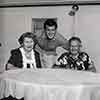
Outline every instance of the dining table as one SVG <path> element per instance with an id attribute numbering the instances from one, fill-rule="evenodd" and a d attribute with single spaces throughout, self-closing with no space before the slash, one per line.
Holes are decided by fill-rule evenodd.
<path id="1" fill-rule="evenodd" d="M 100 100 L 100 73 L 97 73 L 85 71 L 81 71 L 65 69 L 59 69 L 44 68 L 40 69 L 20 69 L 4 71 L 4 72 L 0 74 L 0 99 L 11 96 L 18 99 L 23 98 L 25 99 L 23 100 Z"/>

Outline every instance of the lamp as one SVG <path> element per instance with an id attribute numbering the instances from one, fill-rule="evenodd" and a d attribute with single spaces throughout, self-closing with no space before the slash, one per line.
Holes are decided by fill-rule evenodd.
<path id="1" fill-rule="evenodd" d="M 74 16 L 77 11 L 79 10 L 79 6 L 76 4 L 75 3 L 72 7 L 71 11 L 68 13 L 70 16 Z"/>

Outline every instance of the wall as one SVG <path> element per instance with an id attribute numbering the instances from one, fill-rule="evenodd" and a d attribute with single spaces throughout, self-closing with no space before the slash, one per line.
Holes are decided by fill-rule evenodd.
<path id="1" fill-rule="evenodd" d="M 6 63 L 10 54 L 10 51 L 11 49 L 19 46 L 17 41 L 18 37 L 24 32 L 33 30 L 32 29 L 32 18 L 50 18 L 57 17 L 58 19 L 58 30 L 61 34 L 67 38 L 68 38 L 71 36 L 72 36 L 74 30 L 72 29 L 73 23 L 73 17 L 69 16 L 68 13 L 70 11 L 71 7 L 69 6 L 64 7 L 58 6 L 60 7 L 43 7 L 23 8 L 0 8 L 0 42 L 2 43 L 2 47 L 0 47 L 0 69 L 3 70 L 4 68 L 5 63 Z M 77 12 L 76 17 L 75 31 L 77 36 L 78 36 L 82 39 L 83 43 L 84 49 L 91 57 L 94 60 L 96 68 L 100 73 L 100 67 L 99 69 L 100 61 L 99 63 L 100 55 L 99 50 L 100 52 L 100 46 L 97 44 L 100 42 L 99 37 L 100 28 L 99 27 L 100 25 L 99 20 L 100 14 L 100 10 L 99 6 L 81 6 L 79 11 Z"/>
<path id="2" fill-rule="evenodd" d="M 91 57 L 94 61 L 97 71 L 100 72 L 100 47 L 99 45 L 100 41 L 99 36 L 100 38 L 100 7 L 98 6 L 88 6 L 90 7 L 85 6 L 81 8 L 79 9 L 81 9 L 79 13 L 78 14 L 78 18 L 77 16 L 78 21 L 77 28 L 77 35 L 80 36 L 83 41 L 84 49 L 85 47 L 86 53 L 87 51 L 90 56 L 91 54 Z"/>

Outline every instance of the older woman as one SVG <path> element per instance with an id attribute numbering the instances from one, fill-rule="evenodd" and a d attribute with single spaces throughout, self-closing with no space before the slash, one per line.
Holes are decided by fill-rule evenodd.
<path id="1" fill-rule="evenodd" d="M 67 68 L 76 70 L 80 70 L 87 71 L 96 72 L 96 69 L 93 62 L 90 58 L 88 54 L 87 53 L 82 51 L 81 49 L 82 45 L 82 40 L 81 42 L 80 38 L 76 37 L 71 37 L 68 42 L 69 44 L 69 51 L 62 54 L 58 59 L 58 66 L 57 67 L 64 68 L 68 69 Z"/>
<path id="2" fill-rule="evenodd" d="M 9 69 L 24 68 L 41 68 L 41 66 L 40 57 L 38 52 L 34 50 L 35 40 L 35 38 L 33 34 L 34 33 L 28 32 L 24 33 L 23 33 L 18 40 L 18 41 L 20 45 L 20 47 L 15 49 L 11 50 L 11 55 L 7 63 L 6 69 L 9 70 Z"/>

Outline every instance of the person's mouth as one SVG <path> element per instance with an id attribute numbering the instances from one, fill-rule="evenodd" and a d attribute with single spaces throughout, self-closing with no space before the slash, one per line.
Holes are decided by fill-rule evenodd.
<path id="1" fill-rule="evenodd" d="M 50 34 L 49 37 L 54 37 L 54 35 Z"/>
<path id="2" fill-rule="evenodd" d="M 33 48 L 30 46 L 31 47 L 26 47 L 29 49 Z"/>

